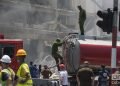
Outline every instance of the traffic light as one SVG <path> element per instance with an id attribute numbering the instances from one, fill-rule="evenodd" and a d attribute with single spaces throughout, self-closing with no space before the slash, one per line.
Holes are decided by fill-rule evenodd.
<path id="1" fill-rule="evenodd" d="M 107 11 L 108 13 L 107 14 L 108 20 L 107 27 L 108 25 L 107 29 L 108 28 L 107 34 L 108 33 L 112 32 L 113 20 L 113 14 L 112 10 L 108 9 Z"/>
<path id="2" fill-rule="evenodd" d="M 99 10 L 97 13 L 97 14 L 101 19 L 102 17 L 102 20 L 98 20 L 96 24 L 98 26 L 104 31 L 102 32 L 107 32 L 109 35 L 112 31 L 112 27 L 113 19 L 113 13 L 108 7 L 107 12 L 101 11 Z"/>

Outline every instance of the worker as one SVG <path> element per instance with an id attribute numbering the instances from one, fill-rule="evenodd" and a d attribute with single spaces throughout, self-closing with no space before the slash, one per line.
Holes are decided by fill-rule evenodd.
<path id="1" fill-rule="evenodd" d="M 43 74 L 43 79 L 49 79 L 49 78 L 52 74 L 52 73 L 46 64 L 45 66 L 44 64 L 44 68 L 41 72 L 42 76 Z"/>
<path id="2" fill-rule="evenodd" d="M 35 76 L 34 71 L 34 66 L 32 61 L 31 60 L 29 68 L 30 70 L 31 77 L 34 78 L 34 74 Z"/>
<path id="3" fill-rule="evenodd" d="M 93 75 L 94 77 L 93 71 L 89 66 L 89 62 L 87 61 L 85 61 L 82 68 L 81 68 L 77 71 L 77 75 L 76 75 L 78 86 L 93 86 L 94 81 L 93 80 Z"/>
<path id="4" fill-rule="evenodd" d="M 110 75 L 106 68 L 105 69 L 105 65 L 101 65 L 101 70 L 99 71 L 98 82 L 98 86 L 110 86 L 108 84 L 110 83 L 108 82 L 109 80 L 109 75 Z"/>
<path id="5" fill-rule="evenodd" d="M 59 65 L 59 63 L 63 63 L 63 57 L 59 54 L 58 49 L 61 45 L 62 47 L 63 42 L 60 42 L 62 41 L 58 38 L 55 40 L 57 41 L 53 43 L 52 48 L 52 55 L 56 62 L 56 63 L 58 70 L 60 70 Z"/>
<path id="6" fill-rule="evenodd" d="M 3 55 L 1 59 L 0 59 L 2 67 L 1 74 L 0 72 L 0 77 L 2 84 L 1 82 L 2 86 L 15 86 L 15 74 L 13 70 L 9 67 L 9 65 L 11 62 L 11 58 L 7 55 Z"/>
<path id="7" fill-rule="evenodd" d="M 39 75 L 40 77 L 39 72 L 39 71 L 36 64 L 33 65 L 33 62 L 31 60 L 29 68 L 30 69 L 30 73 L 32 78 L 40 78 Z"/>
<path id="8" fill-rule="evenodd" d="M 84 23 L 86 19 L 86 11 L 80 6 L 78 6 L 79 12 L 80 10 L 79 15 L 79 23 L 81 34 L 82 35 L 84 35 Z"/>
<path id="9" fill-rule="evenodd" d="M 38 67 L 39 73 L 39 78 L 41 74 L 41 63 Z"/>
<path id="10" fill-rule="evenodd" d="M 18 81 L 16 86 L 33 86 L 33 82 L 31 78 L 29 67 L 27 63 L 25 63 L 25 59 L 27 55 L 26 51 L 23 49 L 19 49 L 17 52 L 16 56 L 18 61 L 20 64 L 20 66 L 17 72 L 18 80 L 16 81 Z"/>
<path id="11" fill-rule="evenodd" d="M 60 69 L 59 74 L 60 72 L 59 76 L 60 74 L 60 84 L 63 86 L 68 86 L 68 73 L 65 68 L 65 65 L 63 64 L 61 64 L 59 65 Z"/>
<path id="12" fill-rule="evenodd" d="M 35 64 L 33 65 L 35 70 L 34 71 L 35 77 L 33 78 L 40 78 L 40 77 L 39 73 L 40 75 L 39 70 L 36 64 Z"/>

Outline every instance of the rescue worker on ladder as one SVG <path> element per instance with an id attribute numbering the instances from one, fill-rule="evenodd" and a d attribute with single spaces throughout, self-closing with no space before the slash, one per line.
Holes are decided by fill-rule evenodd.
<path id="1" fill-rule="evenodd" d="M 1 82 L 2 86 L 15 86 L 14 80 L 15 82 L 14 78 L 15 80 L 15 74 L 13 70 L 9 67 L 9 65 L 11 62 L 11 58 L 7 55 L 3 55 L 0 61 L 1 61 L 2 69 L 0 75 Z"/>
<path id="2" fill-rule="evenodd" d="M 25 50 L 23 49 L 19 49 L 17 52 L 16 57 L 17 55 L 17 60 L 19 61 L 20 65 L 20 66 L 17 72 L 18 80 L 17 81 L 17 85 L 15 86 L 33 86 L 33 82 L 31 78 L 29 67 L 27 63 L 25 63 L 25 59 L 27 54 Z"/>
<path id="3" fill-rule="evenodd" d="M 60 70 L 59 65 L 59 63 L 64 63 L 63 62 L 63 58 L 58 52 L 58 47 L 62 46 L 63 42 L 61 42 L 61 41 L 58 37 L 54 43 L 53 42 L 52 49 L 52 57 L 55 59 L 58 70 Z M 59 61 L 60 59 L 60 62 Z"/>

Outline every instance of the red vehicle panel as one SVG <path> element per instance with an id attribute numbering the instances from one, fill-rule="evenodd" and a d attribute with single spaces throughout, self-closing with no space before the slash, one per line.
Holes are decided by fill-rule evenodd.
<path id="1" fill-rule="evenodd" d="M 91 63 L 89 64 L 96 65 L 102 65 L 100 64 L 110 65 L 111 59 L 111 46 L 99 45 L 85 44 L 81 44 L 80 47 L 80 52 L 81 50 L 80 55 L 81 61 L 80 59 L 81 62 L 79 63 L 83 63 L 84 61 L 88 61 Z"/>
<path id="2" fill-rule="evenodd" d="M 15 72 L 17 71 L 19 65 L 16 58 L 16 53 L 18 49 L 23 48 L 23 40 L 19 39 L 0 39 L 0 57 L 1 59 L 2 55 L 6 54 L 10 56 L 12 60 L 12 63 L 10 65 Z"/>
<path id="3" fill-rule="evenodd" d="M 87 39 L 89 40 L 85 39 L 87 40 L 77 40 L 73 38 L 74 39 L 68 39 L 64 45 L 63 51 L 63 55 L 67 70 L 71 73 L 71 72 L 75 72 L 84 61 L 89 61 L 90 64 L 94 66 L 101 66 L 99 65 L 103 64 L 107 66 L 111 66 L 111 55 L 112 47 L 112 43 L 111 41 L 99 40 L 93 40 Z M 120 63 L 120 45 L 118 44 L 120 44 L 118 41 L 117 52 L 117 67 Z"/>
<path id="4" fill-rule="evenodd" d="M 4 39 L 4 35 L 0 33 L 0 39 Z"/>

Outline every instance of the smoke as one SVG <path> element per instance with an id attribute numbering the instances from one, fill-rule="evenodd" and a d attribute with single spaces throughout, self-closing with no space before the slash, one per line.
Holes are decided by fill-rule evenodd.
<path id="1" fill-rule="evenodd" d="M 76 13 L 73 12 L 75 11 L 70 11 L 70 3 L 67 3 L 67 0 L 62 0 L 58 2 L 55 0 L 1 0 L 0 3 L 0 32 L 4 34 L 6 38 L 18 38 L 23 39 L 24 47 L 25 48 L 27 52 L 27 55 L 26 62 L 34 61 L 34 64 L 40 65 L 38 64 L 44 65 L 46 64 L 51 67 L 55 65 L 55 62 L 51 55 L 51 47 L 53 43 L 56 38 L 61 38 L 62 40 L 64 36 L 70 32 L 76 30 L 75 26 L 76 22 L 74 18 L 76 18 Z M 64 3 L 64 7 L 63 5 Z"/>
<path id="2" fill-rule="evenodd" d="M 43 65 L 46 64 L 50 66 L 54 66 L 55 64 L 54 60 L 51 55 L 51 47 L 53 43 L 56 38 L 60 38 L 63 39 L 65 35 L 66 35 L 70 32 L 78 32 L 79 34 L 79 28 L 78 21 L 79 13 L 77 7 L 77 5 L 82 5 L 83 8 L 85 8 L 87 14 L 87 18 L 85 24 L 85 29 L 86 35 L 95 35 L 100 36 L 102 33 L 101 29 L 100 29 L 96 26 L 96 22 L 98 18 L 96 14 L 96 13 L 98 9 L 105 9 L 105 7 L 109 7 L 110 6 L 106 6 L 103 8 L 103 4 L 105 4 L 100 0 L 75 0 L 0 0 L 0 32 L 4 34 L 6 38 L 18 38 L 23 39 L 24 43 L 24 47 L 27 51 L 28 55 L 26 59 L 26 63 L 27 61 L 28 63 L 33 60 L 34 64 L 40 65 L 39 64 Z M 81 2 L 79 3 L 73 4 L 76 2 Z M 111 0 L 110 0 L 109 4 L 110 2 L 112 5 Z M 108 0 L 104 2 L 107 3 Z"/>

